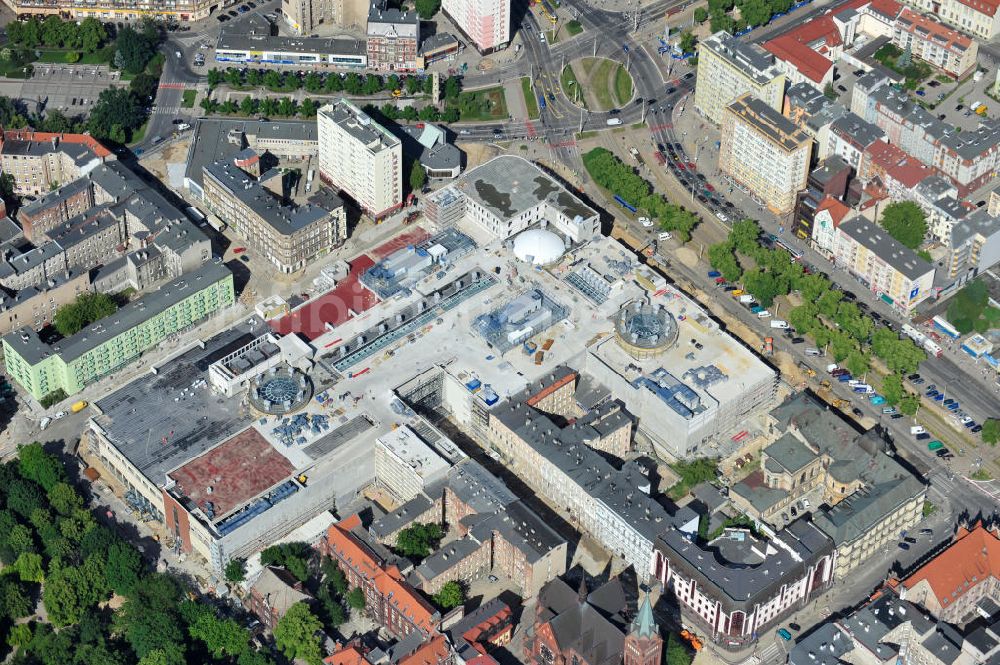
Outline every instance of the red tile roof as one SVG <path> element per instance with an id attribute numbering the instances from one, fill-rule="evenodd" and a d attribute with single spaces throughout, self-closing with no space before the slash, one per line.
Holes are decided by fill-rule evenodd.
<path id="1" fill-rule="evenodd" d="M 890 18 L 895 18 L 899 15 L 902 8 L 902 4 L 894 0 L 872 0 L 869 4 L 870 8 Z"/>
<path id="2" fill-rule="evenodd" d="M 400 659 L 399 665 L 438 665 L 450 659 L 450 651 L 447 643 L 443 635 L 438 635 L 418 648 L 413 654 Z"/>
<path id="3" fill-rule="evenodd" d="M 338 523 L 330 526 L 326 535 L 327 543 L 337 554 L 368 577 L 389 605 L 419 628 L 431 634 L 436 628 L 433 618 L 434 609 L 411 587 L 405 582 L 398 568 L 392 564 L 383 570 L 381 562 L 368 552 L 364 545 L 349 532 L 361 524 L 359 516 L 354 514 Z"/>
<path id="4" fill-rule="evenodd" d="M 903 586 L 909 590 L 926 580 L 942 607 L 947 607 L 967 591 L 985 580 L 992 578 L 1000 578 L 1000 540 L 995 532 L 988 531 L 980 522 L 971 532 L 963 528 L 957 532 L 955 542 L 902 582 Z"/>
<path id="5" fill-rule="evenodd" d="M 872 164 L 880 168 L 885 174 L 908 188 L 912 188 L 925 179 L 937 173 L 936 169 L 927 166 L 898 147 L 883 140 L 877 140 L 865 151 L 870 155 Z"/>
<path id="6" fill-rule="evenodd" d="M 59 142 L 64 143 L 82 144 L 87 146 L 97 157 L 104 158 L 109 156 L 113 153 L 91 136 L 82 134 L 77 134 L 38 132 L 28 129 L 20 129 L 3 131 L 3 140 L 13 140 L 42 143 L 49 142 L 54 138 L 58 138 Z"/>
<path id="7" fill-rule="evenodd" d="M 826 195 L 817 208 L 816 213 L 822 212 L 828 210 L 835 228 L 843 221 L 850 212 L 850 208 L 845 204 L 832 196 Z"/>
<path id="8" fill-rule="evenodd" d="M 965 51 L 970 47 L 972 42 L 971 38 L 936 21 L 932 18 L 913 11 L 908 8 L 904 8 L 900 17 L 900 22 L 896 25 L 907 32 L 915 34 L 922 40 L 931 41 L 938 46 L 951 50 Z"/>
<path id="9" fill-rule="evenodd" d="M 805 76 L 818 83 L 822 82 L 827 73 L 833 65 L 831 61 L 789 35 L 783 35 L 765 43 L 763 46 L 777 58 L 789 63 Z"/>
<path id="10" fill-rule="evenodd" d="M 973 9 L 978 12 L 992 17 L 996 15 L 999 8 L 1000 10 L 1000 0 L 959 0 L 960 3 Z"/>
<path id="11" fill-rule="evenodd" d="M 324 665 L 366 665 L 367 663 L 363 652 L 358 646 L 352 645 L 348 645 L 337 651 L 323 660 Z"/>

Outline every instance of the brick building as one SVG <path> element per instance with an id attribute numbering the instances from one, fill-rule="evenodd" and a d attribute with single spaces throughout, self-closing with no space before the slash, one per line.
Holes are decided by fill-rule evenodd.
<path id="1" fill-rule="evenodd" d="M 269 630 L 273 630 L 279 621 L 292 606 L 299 602 L 311 600 L 312 596 L 303 589 L 303 585 L 286 570 L 269 566 L 264 568 L 250 586 L 249 591 L 243 602 L 245 608 L 257 617 Z"/>
<path id="2" fill-rule="evenodd" d="M 28 129 L 3 131 L 0 143 L 0 171 L 13 177 L 15 193 L 21 195 L 38 195 L 78 179 L 107 160 L 115 160 L 114 154 L 90 135 L 38 132 Z"/>

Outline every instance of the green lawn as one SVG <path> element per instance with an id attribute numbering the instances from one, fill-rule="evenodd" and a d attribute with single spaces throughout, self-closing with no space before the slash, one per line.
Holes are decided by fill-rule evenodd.
<path id="1" fill-rule="evenodd" d="M 568 98 L 583 105 L 586 109 L 586 101 L 582 94 L 580 87 L 579 82 L 571 65 L 567 64 L 561 74 L 560 81 L 562 89 Z"/>
<path id="2" fill-rule="evenodd" d="M 197 94 L 197 90 L 188 90 L 184 90 L 183 94 L 183 98 L 181 106 L 183 108 L 194 108 L 195 101 Z"/>
<path id="3" fill-rule="evenodd" d="M 596 98 L 601 111 L 609 110 L 615 107 L 614 101 L 612 100 L 610 88 L 610 76 L 612 69 L 617 63 L 604 59 L 600 59 L 593 71 L 590 80 L 590 86 Z"/>
<path id="4" fill-rule="evenodd" d="M 78 60 L 72 63 L 67 62 L 66 55 L 71 51 L 63 49 L 47 49 L 45 50 L 40 50 L 40 55 L 37 59 L 37 62 L 52 64 L 70 64 L 95 65 L 108 64 L 104 54 L 101 50 L 93 53 L 81 53 L 77 52 L 80 56 Z"/>
<path id="5" fill-rule="evenodd" d="M 507 119 L 508 113 L 503 86 L 499 86 L 481 90 L 461 92 L 456 104 L 461 112 L 461 121 L 487 121 Z"/>
<path id="6" fill-rule="evenodd" d="M 583 32 L 583 27 L 579 21 L 575 20 L 572 20 L 565 24 L 565 28 L 570 36 L 574 36 Z"/>
<path id="7" fill-rule="evenodd" d="M 521 85 L 528 116 L 529 119 L 534 120 L 538 119 L 540 115 L 538 104 L 531 86 L 531 83 L 529 77 L 521 77 Z"/>
<path id="8" fill-rule="evenodd" d="M 622 106 L 630 101 L 632 97 L 633 86 L 631 77 L 628 73 L 623 65 L 619 65 L 615 73 L 614 88 L 618 106 Z"/>
<path id="9" fill-rule="evenodd" d="M 30 63 L 17 62 L 13 61 L 0 61 L 0 76 L 8 78 L 13 78 L 22 79 L 27 78 L 28 74 L 24 71 L 26 67 L 29 73 L 33 68 Z"/>
<path id="10" fill-rule="evenodd" d="M 576 134 L 576 139 L 581 140 L 585 139 L 592 138 L 598 135 L 598 132 L 594 130 L 587 130 L 589 131 L 580 132 Z"/>
<path id="11" fill-rule="evenodd" d="M 133 132 L 131 139 L 131 144 L 137 144 L 143 140 L 145 136 L 149 122 L 148 118 L 140 127 Z"/>
<path id="12" fill-rule="evenodd" d="M 874 59 L 889 68 L 905 77 L 904 87 L 909 90 L 916 90 L 923 81 L 929 78 L 933 72 L 932 68 L 926 63 L 911 57 L 909 65 L 903 66 L 898 62 L 903 55 L 902 50 L 890 43 L 883 46 L 873 55 Z"/>
<path id="13" fill-rule="evenodd" d="M 557 27 L 554 29 L 546 32 L 546 38 L 548 41 L 549 45 L 554 45 L 559 42 L 561 30 Z"/>

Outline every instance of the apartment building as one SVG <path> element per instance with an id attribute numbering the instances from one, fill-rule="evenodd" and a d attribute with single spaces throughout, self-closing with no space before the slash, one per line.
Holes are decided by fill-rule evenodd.
<path id="1" fill-rule="evenodd" d="M 219 261 L 213 261 L 128 304 L 106 319 L 99 321 L 76 334 L 53 344 L 44 343 L 35 331 L 25 328 L 10 333 L 2 339 L 7 374 L 37 400 L 61 388 L 68 396 L 79 392 L 82 388 L 134 360 L 147 350 L 157 346 L 169 337 L 198 323 L 215 313 L 233 304 L 235 299 L 232 273 Z"/>
<path id="2" fill-rule="evenodd" d="M 1000 262 L 1000 215 L 991 215 L 986 209 L 977 209 L 960 220 L 952 227 L 949 239 L 946 267 L 949 279 L 961 284 L 988 270 Z"/>
<path id="3" fill-rule="evenodd" d="M 61 306 L 72 303 L 80 294 L 92 290 L 89 270 L 59 274 L 51 274 L 45 282 L 13 291 L 0 290 L 0 336 L 20 328 L 27 327 L 38 330 L 54 321 L 55 313 Z"/>
<path id="4" fill-rule="evenodd" d="M 984 41 L 990 41 L 1000 34 L 1000 3 L 996 0 L 908 0 L 907 3 L 927 14 L 934 16 L 943 22 Z"/>
<path id="5" fill-rule="evenodd" d="M 90 135 L 38 132 L 28 129 L 3 131 L 0 143 L 0 171 L 13 177 L 14 194 L 37 196 L 78 179 L 104 162 L 117 159 L 113 153 Z"/>
<path id="6" fill-rule="evenodd" d="M 290 273 L 302 268 L 315 258 L 325 254 L 347 239 L 346 214 L 342 201 L 335 194 L 321 192 L 309 199 L 309 203 L 300 206 L 285 203 L 282 194 L 282 176 L 274 169 L 256 178 L 241 169 L 234 163 L 216 162 L 203 168 L 203 200 L 207 208 L 220 219 L 231 226 L 251 248 L 272 263 L 281 273 Z"/>
<path id="7" fill-rule="evenodd" d="M 406 582 L 397 562 L 387 550 L 373 546 L 365 537 L 359 516 L 354 514 L 331 526 L 319 546 L 321 553 L 333 558 L 345 575 L 350 586 L 362 588 L 366 599 L 366 613 L 392 636 L 400 640 L 416 633 L 418 642 L 431 636 L 437 629 L 440 623 L 440 615 L 423 597 Z"/>
<path id="8" fill-rule="evenodd" d="M 516 475 L 558 509 L 579 529 L 586 532 L 610 552 L 635 568 L 637 577 L 642 581 L 649 578 L 655 538 L 673 519 L 661 505 L 649 497 L 650 483 L 635 464 L 627 463 L 617 470 L 589 444 L 620 428 L 632 429 L 632 419 L 622 410 L 616 411 L 600 431 L 589 425 L 572 424 L 560 427 L 559 420 L 575 410 L 577 372 L 561 366 L 544 378 L 493 409 L 489 415 L 488 436 L 490 444 Z"/>
<path id="9" fill-rule="evenodd" d="M 959 624 L 975 613 L 978 604 L 986 598 L 1000 604 L 1000 538 L 995 528 L 988 528 L 980 522 L 959 527 L 951 544 L 910 575 L 902 580 L 899 589 L 900 597 L 923 607 L 939 620 Z"/>
<path id="10" fill-rule="evenodd" d="M 297 35 L 306 35 L 315 31 L 319 25 L 334 25 L 342 28 L 363 27 L 369 10 L 369 0 L 282 0 L 281 14 L 289 28 Z"/>
<path id="11" fill-rule="evenodd" d="M 373 3 L 370 9 L 367 26 L 367 59 L 369 68 L 389 72 L 412 72 L 418 70 L 418 56 L 420 37 L 420 19 L 414 11 L 402 11 Z"/>
<path id="12" fill-rule="evenodd" d="M 721 31 L 698 43 L 698 72 L 694 101 L 696 109 L 705 117 L 716 125 L 721 124 L 726 107 L 735 99 L 748 92 L 767 106 L 777 111 L 782 110 L 786 76 L 776 64 L 773 55 L 756 45 L 742 42 L 726 32 Z"/>
<path id="13" fill-rule="evenodd" d="M 832 256 L 836 244 L 837 234 L 836 230 L 851 212 L 850 208 L 840 201 L 830 196 L 826 196 L 820 202 L 816 209 L 813 221 L 811 239 L 814 247 L 828 257 Z"/>
<path id="14" fill-rule="evenodd" d="M 812 145 L 812 138 L 771 106 L 748 92 L 726 106 L 722 117 L 721 142 L 719 157 L 720 170 L 757 197 L 776 214 L 785 214 L 793 210 L 797 193 L 805 188 L 808 178 Z"/>
<path id="15" fill-rule="evenodd" d="M 894 239 L 880 226 L 860 216 L 841 223 L 837 230 L 838 235 L 833 258 L 835 263 L 866 283 L 872 291 L 907 317 L 918 304 L 933 294 L 934 267 L 911 250 Z"/>
<path id="16" fill-rule="evenodd" d="M 443 0 L 442 9 L 460 30 L 476 47 L 483 54 L 506 47 L 510 40 L 511 0 Z"/>
<path id="17" fill-rule="evenodd" d="M 321 178 L 354 200 L 365 213 L 374 218 L 384 217 L 402 206 L 402 144 L 399 138 L 376 122 L 348 99 L 342 99 L 335 104 L 322 107 L 317 114 L 319 170 Z"/>
<path id="18" fill-rule="evenodd" d="M 888 142 L 924 164 L 937 169 L 954 182 L 962 197 L 986 184 L 992 177 L 1000 161 L 1000 144 L 996 140 L 1000 125 L 996 120 L 984 120 L 975 130 L 957 131 L 911 100 L 907 94 L 894 89 L 890 80 L 876 72 L 871 72 L 857 80 L 852 92 L 851 111 L 884 130 Z"/>
<path id="19" fill-rule="evenodd" d="M 910 49 L 912 56 L 924 61 L 957 79 L 963 78 L 972 72 L 976 66 L 979 44 L 967 35 L 943 25 L 929 16 L 918 13 L 905 7 L 894 25 L 892 44 L 903 50 Z"/>
<path id="20" fill-rule="evenodd" d="M 757 537 L 748 531 L 738 530 L 733 535 L 725 534 L 705 546 L 678 530 L 672 529 L 657 537 L 654 566 L 654 575 L 666 589 L 671 589 L 679 604 L 684 622 L 724 649 L 739 650 L 751 644 L 770 627 L 809 603 L 832 586 L 835 555 L 833 541 L 809 521 L 800 518 L 774 534 L 771 538 Z"/>
<path id="21" fill-rule="evenodd" d="M 834 64 L 843 52 L 844 44 L 838 25 L 830 15 L 821 15 L 764 43 L 763 48 L 774 56 L 776 64 L 785 75 L 790 84 L 806 83 L 820 91 L 833 82 Z"/>
<path id="22" fill-rule="evenodd" d="M 258 618 L 263 626 L 272 631 L 291 607 L 299 602 L 310 602 L 313 598 L 304 588 L 303 584 L 284 569 L 272 566 L 268 566 L 263 568 L 249 586 L 249 591 L 242 601 L 246 610 Z"/>
<path id="23" fill-rule="evenodd" d="M 65 185 L 54 191 L 47 192 L 34 201 L 28 203 L 18 209 L 17 220 L 20 224 L 25 238 L 32 242 L 43 242 L 46 234 L 58 225 L 91 209 L 94 205 L 94 191 L 89 179 L 81 178 Z"/>

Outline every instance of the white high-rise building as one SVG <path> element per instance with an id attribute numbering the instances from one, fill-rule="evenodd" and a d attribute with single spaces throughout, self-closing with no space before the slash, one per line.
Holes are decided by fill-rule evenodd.
<path id="1" fill-rule="evenodd" d="M 480 52 L 485 53 L 505 47 L 510 42 L 511 0 L 443 0 L 442 8 L 463 33 L 472 41 Z"/>
<path id="2" fill-rule="evenodd" d="M 318 159 L 321 178 L 355 201 L 364 212 L 375 219 L 389 214 L 402 206 L 402 146 L 399 138 L 380 125 L 350 101 L 342 99 L 335 104 L 322 107 L 317 114 L 318 132 Z"/>

